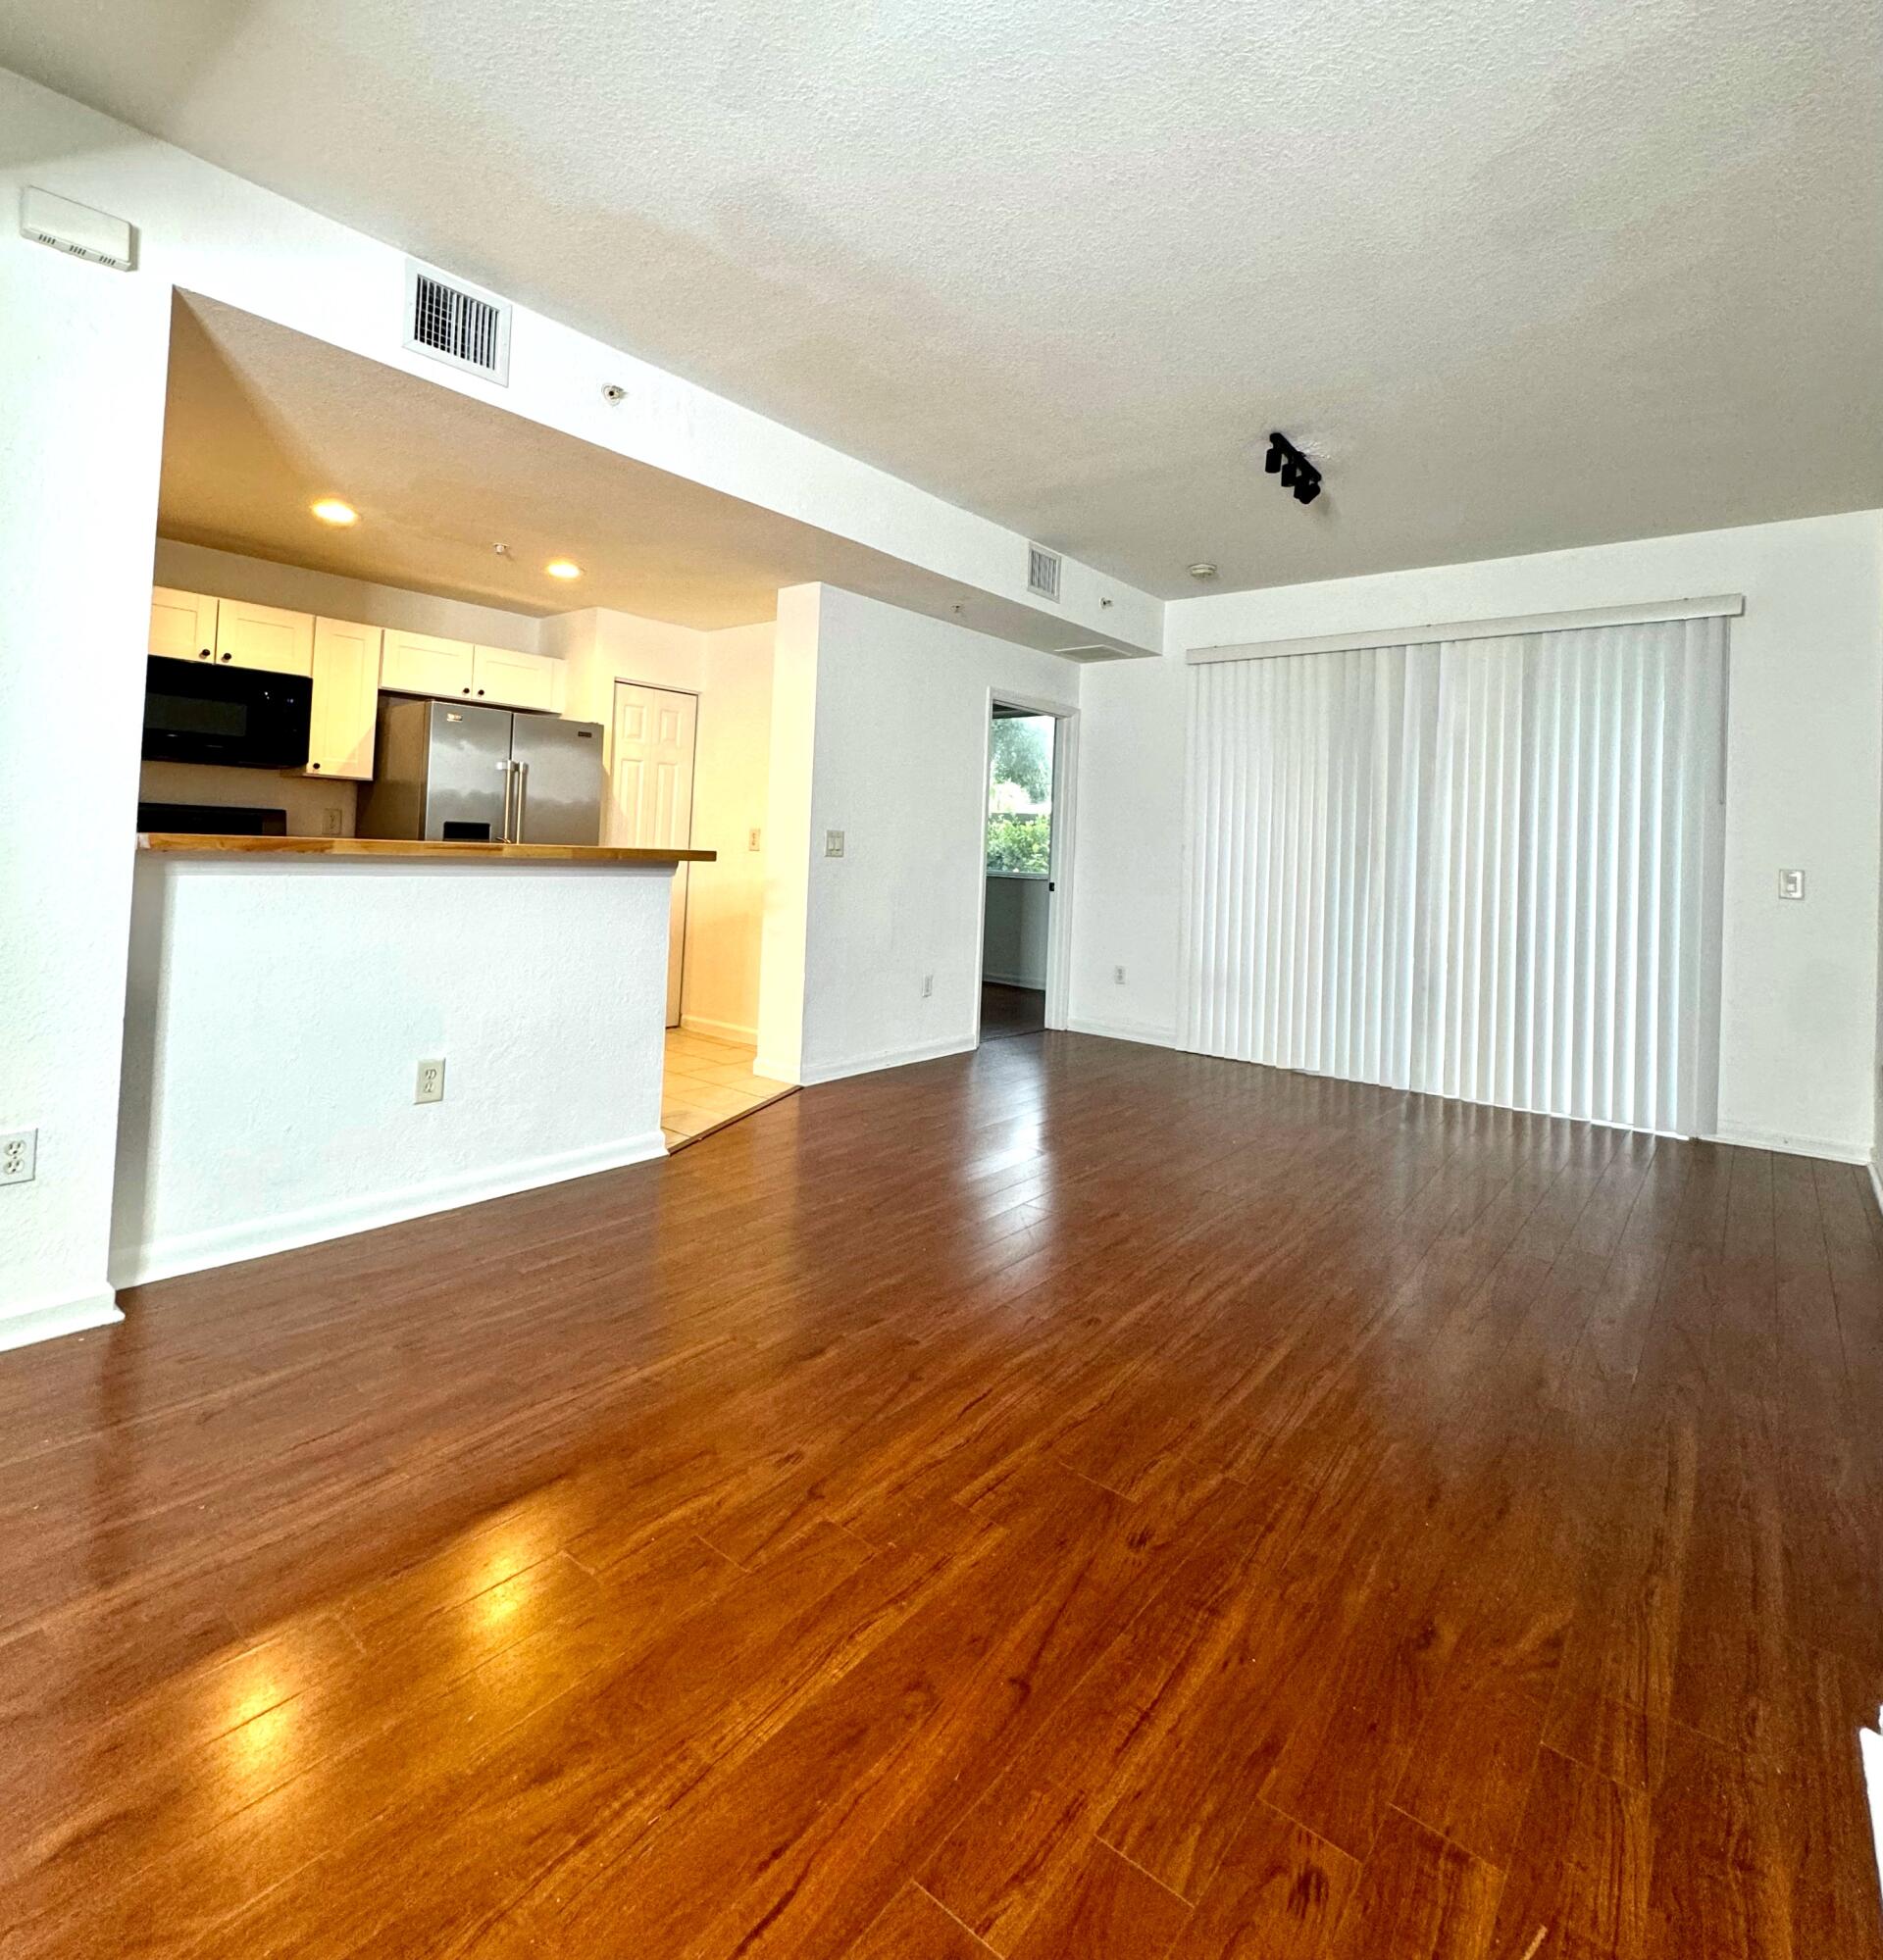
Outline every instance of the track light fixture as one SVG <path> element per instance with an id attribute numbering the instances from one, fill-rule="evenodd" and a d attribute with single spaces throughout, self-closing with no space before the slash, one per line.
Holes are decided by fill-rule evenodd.
<path id="1" fill-rule="evenodd" d="M 1322 486 L 1321 474 L 1314 464 L 1278 431 L 1271 431 L 1264 466 L 1266 474 L 1278 475 L 1283 487 L 1291 490 L 1297 500 L 1304 506 L 1310 504 L 1320 495 Z"/>

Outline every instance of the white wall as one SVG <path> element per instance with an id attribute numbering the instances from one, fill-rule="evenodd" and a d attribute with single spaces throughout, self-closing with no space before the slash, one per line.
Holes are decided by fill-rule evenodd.
<path id="1" fill-rule="evenodd" d="M 718 853 L 717 862 L 689 868 L 683 1015 L 686 1024 L 709 1034 L 749 1043 L 756 1040 L 766 864 L 771 720 L 773 625 L 767 623 L 703 634 L 700 700 L 697 733 L 693 842 Z M 759 849 L 751 849 L 751 831 L 759 831 Z"/>
<path id="2" fill-rule="evenodd" d="M 798 1079 L 811 1082 L 973 1046 L 978 1029 L 981 921 L 985 884 L 986 778 L 992 695 L 997 692 L 1076 711 L 1084 670 L 1076 664 L 820 584 L 781 593 L 775 689 L 771 841 L 782 912 L 791 911 L 786 854 L 804 869 L 801 1028 L 793 1030 L 789 982 L 773 998 L 772 967 L 794 957 L 789 933 L 768 914 L 760 1042 L 761 1067 L 787 1061 L 796 1034 Z M 781 731 L 800 729 L 808 699 L 814 729 L 809 795 L 781 751 Z M 844 831 L 843 857 L 824 856 L 825 833 Z M 923 976 L 933 975 L 933 994 L 922 997 Z"/>
<path id="3" fill-rule="evenodd" d="M 1176 1028 L 1180 890 L 1183 879 L 1185 651 L 1193 647 L 1743 591 L 1748 609 L 1731 627 L 1720 1122 L 1726 1138 L 1860 1160 L 1870 1155 L 1877 1020 L 1880 776 L 1883 772 L 1883 513 L 1865 513 L 1185 601 L 1169 608 L 1164 659 L 1094 667 L 1086 674 L 1072 1013 L 1075 1024 L 1170 1042 Z M 1807 871 L 1806 903 L 1778 900 L 1777 871 L 1788 866 Z"/>
<path id="4" fill-rule="evenodd" d="M 156 541 L 153 583 L 313 614 L 330 619 L 431 634 L 527 653 L 553 652 L 543 637 L 549 621 L 486 605 L 434 595 L 159 537 Z"/>
<path id="5" fill-rule="evenodd" d="M 112 1276 L 119 1285 L 211 1266 L 663 1154 L 659 1124 L 669 876 L 659 869 L 144 856 L 137 863 Z M 417 1062 L 446 1059 L 445 1100 L 413 1104 Z"/>
<path id="6" fill-rule="evenodd" d="M 766 856 L 748 849 L 748 831 L 765 828 L 770 740 L 773 627 L 769 623 L 707 633 L 605 608 L 545 620 L 543 651 L 563 657 L 569 670 L 565 714 L 600 723 L 607 731 L 603 762 L 612 776 L 614 689 L 617 679 L 698 695 L 692 842 L 721 854 L 715 863 L 688 868 L 682 1019 L 707 1033 L 747 1043 L 755 1040 Z"/>
<path id="7" fill-rule="evenodd" d="M 1047 879 L 1041 875 L 989 872 L 986 881 L 983 974 L 987 980 L 1028 988 L 1043 989 L 1046 983 L 1049 917 Z"/>
<path id="8" fill-rule="evenodd" d="M 520 306 L 514 311 L 510 387 L 498 388 L 401 347 L 404 256 L 397 245 L 369 238 L 0 70 L 0 1128 L 39 1128 L 38 1181 L 0 1191 L 0 1316 L 23 1316 L 0 1342 L 111 1314 L 105 1276 L 141 696 L 172 290 L 202 294 L 865 546 L 1040 617 L 1025 591 L 1025 538 Z M 136 271 L 112 273 L 21 239 L 11 215 L 28 183 L 129 220 L 136 228 Z M 1097 631 L 1151 646 L 1161 627 L 1158 601 L 1067 559 L 1059 619 L 1076 638 Z M 86 716 L 67 713 L 76 683 L 91 695 Z M 601 399 L 608 381 L 629 390 L 619 409 Z"/>

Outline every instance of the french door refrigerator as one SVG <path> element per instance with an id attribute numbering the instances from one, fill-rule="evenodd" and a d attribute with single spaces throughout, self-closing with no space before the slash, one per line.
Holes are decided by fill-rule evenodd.
<path id="1" fill-rule="evenodd" d="M 375 776 L 358 803 L 357 829 L 362 836 L 436 840 L 478 840 L 592 845 L 599 842 L 603 792 L 601 726 L 440 700 L 382 695 L 380 704 Z"/>

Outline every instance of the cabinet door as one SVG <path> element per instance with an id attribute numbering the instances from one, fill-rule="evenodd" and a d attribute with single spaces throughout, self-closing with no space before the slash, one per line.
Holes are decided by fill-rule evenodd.
<path id="1" fill-rule="evenodd" d="M 387 691 L 432 697 L 470 696 L 473 692 L 474 649 L 470 643 L 390 628 L 384 630 L 380 686 Z"/>
<path id="2" fill-rule="evenodd" d="M 171 588 L 153 587 L 148 653 L 156 657 L 210 661 L 215 657 L 217 629 L 218 600 L 214 597 Z"/>
<path id="3" fill-rule="evenodd" d="M 307 775 L 370 780 L 373 771 L 382 631 L 376 627 L 319 619 L 315 622 L 309 764 Z"/>
<path id="4" fill-rule="evenodd" d="M 474 693 L 492 705 L 559 712 L 561 705 L 559 684 L 563 663 L 549 658 L 479 645 L 475 649 Z"/>
<path id="5" fill-rule="evenodd" d="M 219 663 L 284 674 L 311 676 L 314 623 L 311 615 L 236 600 L 224 599 L 219 602 L 217 642 Z"/>

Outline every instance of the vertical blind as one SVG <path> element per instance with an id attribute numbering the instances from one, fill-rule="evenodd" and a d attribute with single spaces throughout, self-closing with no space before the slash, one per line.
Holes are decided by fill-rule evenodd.
<path id="1" fill-rule="evenodd" d="M 1698 619 L 1228 661 L 1192 667 L 1183 1045 L 1200 1052 L 1510 1107 L 1689 1135 L 1714 1127 L 1725 622 Z"/>

